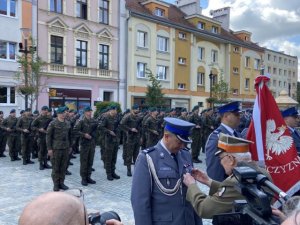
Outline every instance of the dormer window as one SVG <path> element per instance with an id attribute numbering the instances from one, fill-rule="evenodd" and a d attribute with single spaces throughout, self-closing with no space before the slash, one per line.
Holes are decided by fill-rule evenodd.
<path id="1" fill-rule="evenodd" d="M 205 23 L 201 22 L 198 22 L 197 28 L 203 30 L 205 29 Z"/>
<path id="2" fill-rule="evenodd" d="M 180 57 L 178 59 L 178 63 L 184 65 L 186 64 L 186 58 Z"/>
<path id="3" fill-rule="evenodd" d="M 186 33 L 181 32 L 180 31 L 178 35 L 179 39 L 186 39 Z"/>
<path id="4" fill-rule="evenodd" d="M 160 17 L 164 17 L 165 15 L 165 10 L 164 10 L 160 8 L 156 8 L 154 12 L 155 15 Z"/>
<path id="5" fill-rule="evenodd" d="M 212 26 L 212 33 L 213 33 L 217 34 L 218 32 L 218 27 Z"/>
<path id="6" fill-rule="evenodd" d="M 234 47 L 234 52 L 237 53 L 239 52 L 239 47 Z"/>

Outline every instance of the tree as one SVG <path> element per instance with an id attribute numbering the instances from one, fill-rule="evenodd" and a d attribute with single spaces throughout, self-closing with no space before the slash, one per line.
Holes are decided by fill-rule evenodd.
<path id="1" fill-rule="evenodd" d="M 152 107 L 160 107 L 164 105 L 165 104 L 164 95 L 162 92 L 162 87 L 160 82 L 152 72 L 151 70 L 147 69 L 146 68 L 146 73 L 148 77 L 151 84 L 147 86 L 146 98 L 146 102 L 147 106 Z"/>
<path id="2" fill-rule="evenodd" d="M 209 103 L 213 103 L 211 104 L 214 105 L 214 103 L 224 103 L 228 102 L 228 97 L 229 89 L 228 82 L 227 84 L 223 78 L 223 76 L 221 73 L 218 83 L 215 84 L 212 88 L 212 97 L 207 99 L 208 104 Z"/>
<path id="3" fill-rule="evenodd" d="M 24 97 L 29 99 L 29 104 L 32 109 L 33 107 L 33 103 L 36 102 L 35 109 L 37 109 L 37 101 L 40 91 L 42 87 L 41 80 L 41 74 L 42 68 L 46 63 L 43 61 L 41 59 L 37 54 L 34 40 L 30 36 L 30 40 L 32 44 L 33 45 L 28 48 L 26 47 L 25 51 L 27 51 L 26 55 L 25 53 L 20 56 L 18 56 L 18 60 L 17 61 L 21 66 L 21 71 L 16 72 L 16 80 L 17 80 L 19 84 L 16 89 L 17 89 L 18 93 Z"/>

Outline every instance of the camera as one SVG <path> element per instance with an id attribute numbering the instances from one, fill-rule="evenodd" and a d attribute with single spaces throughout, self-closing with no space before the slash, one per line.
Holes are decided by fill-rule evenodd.
<path id="1" fill-rule="evenodd" d="M 108 211 L 101 214 L 97 213 L 93 213 L 89 214 L 88 219 L 89 224 L 94 225 L 105 225 L 107 220 L 114 219 L 120 221 L 121 221 L 120 217 L 119 216 L 116 212 L 112 211 Z"/>
<path id="2" fill-rule="evenodd" d="M 272 215 L 271 201 L 274 195 L 278 195 L 282 199 L 287 200 L 288 196 L 281 190 L 271 182 L 270 182 L 266 176 L 260 173 L 254 169 L 248 166 L 241 166 L 233 169 L 233 174 L 238 181 L 238 185 L 236 187 L 237 191 L 241 193 L 245 198 L 245 200 L 238 200 L 234 201 L 234 207 L 231 213 L 226 213 L 213 216 L 213 225 L 224 225 L 228 224 L 233 225 L 237 225 L 241 224 L 246 225 L 276 225 L 280 224 L 279 220 Z"/>

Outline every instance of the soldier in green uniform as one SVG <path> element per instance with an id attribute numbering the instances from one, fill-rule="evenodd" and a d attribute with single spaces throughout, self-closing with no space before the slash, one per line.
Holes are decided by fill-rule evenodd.
<path id="1" fill-rule="evenodd" d="M 201 127 L 202 129 L 202 123 L 201 119 L 199 115 L 199 106 L 194 106 L 192 112 L 193 112 L 191 116 L 189 117 L 188 121 L 195 124 L 195 126 L 192 130 L 191 139 L 192 139 L 192 143 L 191 145 L 193 162 L 196 163 L 201 163 L 203 162 L 199 159 L 198 159 L 202 145 L 202 132 Z"/>
<path id="2" fill-rule="evenodd" d="M 104 158 L 105 146 L 105 135 L 99 128 L 97 131 L 98 135 L 98 139 L 97 143 L 98 142 L 100 146 L 100 152 L 101 160 L 102 160 L 104 164 L 105 162 Z M 106 109 L 101 110 L 100 114 L 97 120 L 98 125 L 102 123 L 103 118 L 104 118 L 108 111 L 108 108 L 104 108 Z M 105 169 L 105 164 L 104 167 Z"/>
<path id="3" fill-rule="evenodd" d="M 89 182 L 89 184 L 95 184 L 96 182 L 91 177 L 92 171 L 92 167 L 94 159 L 96 143 L 97 122 L 92 117 L 92 110 L 90 106 L 84 108 L 84 114 L 83 118 L 77 121 L 74 127 L 73 131 L 75 136 L 80 137 L 80 175 L 82 179 L 81 183 L 83 186 L 87 186 Z"/>
<path id="4" fill-rule="evenodd" d="M 10 111 L 10 115 L 6 118 L 4 120 L 2 124 L 2 129 L 6 130 L 8 135 L 7 138 L 7 143 L 9 147 L 9 154 L 11 158 L 11 161 L 20 160 L 21 160 L 18 156 L 18 136 L 16 128 L 17 120 L 16 115 L 16 111 L 17 110 L 13 109 Z"/>
<path id="5" fill-rule="evenodd" d="M 123 146 L 123 151 L 122 156 L 124 163 L 125 166 L 126 164 L 126 157 L 128 150 L 127 134 L 126 130 L 122 129 L 120 131 L 120 139 L 122 140 L 120 140 Z M 121 120 L 121 122 L 123 118 L 129 114 L 130 114 L 130 109 L 126 109 L 126 110 L 122 116 Z"/>
<path id="6" fill-rule="evenodd" d="M 205 145 L 208 138 L 211 132 L 213 132 L 215 128 L 214 125 L 214 119 L 212 118 L 213 112 L 212 108 L 208 108 L 203 114 L 202 112 L 202 118 L 201 116 L 203 126 L 202 133 L 202 152 L 205 152 Z"/>
<path id="7" fill-rule="evenodd" d="M 17 143 L 16 147 L 18 151 L 19 155 L 22 155 L 22 151 L 21 140 L 21 132 L 17 130 L 16 132 L 17 134 Z M 24 116 L 25 110 L 21 110 L 20 112 L 20 116 L 18 118 L 17 116 L 17 121 L 18 121 Z"/>
<path id="8" fill-rule="evenodd" d="M 3 122 L 4 120 L 4 116 L 3 111 L 0 111 L 0 157 L 6 157 L 6 155 L 4 154 L 6 146 L 7 138 L 6 129 L 2 127 Z"/>
<path id="9" fill-rule="evenodd" d="M 150 117 L 150 113 L 149 111 L 145 111 L 144 114 L 144 116 L 142 122 L 141 143 L 141 148 L 144 149 L 146 148 L 146 137 L 147 139 L 146 135 L 147 131 L 146 130 L 146 122 L 149 117 Z"/>
<path id="10" fill-rule="evenodd" d="M 181 114 L 178 118 L 182 120 L 188 121 L 188 117 L 187 114 L 188 116 L 187 109 L 186 108 L 182 108 L 181 110 Z"/>
<path id="11" fill-rule="evenodd" d="M 66 107 L 59 107 L 56 112 L 58 117 L 52 121 L 47 128 L 46 141 L 48 151 L 48 155 L 51 157 L 52 167 L 52 174 L 51 174 L 54 185 L 53 191 L 59 191 L 59 189 L 67 190 L 68 188 L 64 183 L 66 170 L 69 156 L 69 152 L 71 151 L 71 126 L 69 122 L 65 119 L 65 115 Z"/>
<path id="12" fill-rule="evenodd" d="M 40 115 L 32 122 L 32 130 L 37 132 L 37 137 L 38 137 L 37 141 L 38 147 L 38 159 L 40 164 L 39 168 L 40 170 L 53 168 L 47 163 L 47 153 L 46 136 L 47 128 L 51 121 L 52 121 L 52 117 L 53 116 L 49 115 L 49 110 L 48 106 L 42 106 L 41 111 Z"/>
<path id="13" fill-rule="evenodd" d="M 145 123 L 146 131 L 146 148 L 152 147 L 152 146 L 156 145 L 159 140 L 159 135 L 158 122 L 159 122 L 157 118 L 158 112 L 157 108 L 155 107 L 153 107 L 149 109 L 150 113 L 150 115 L 146 121 Z"/>
<path id="14" fill-rule="evenodd" d="M 132 108 L 131 112 L 123 117 L 120 124 L 121 128 L 126 132 L 127 139 L 126 141 L 127 151 L 125 155 L 125 157 L 126 157 L 124 161 L 126 166 L 127 166 L 127 176 L 132 176 L 131 169 L 131 165 L 133 160 L 134 164 L 139 153 L 140 145 L 140 131 L 141 127 L 140 124 L 142 120 L 142 117 L 138 116 L 139 110 L 139 106 L 137 105 L 133 105 Z"/>
<path id="15" fill-rule="evenodd" d="M 104 134 L 105 149 L 104 154 L 104 165 L 106 170 L 107 178 L 107 179 L 111 181 L 114 179 L 120 179 L 120 175 L 119 177 L 115 172 L 116 167 L 115 167 L 117 159 L 118 144 L 119 142 L 117 134 L 117 110 L 116 106 L 110 106 L 109 109 L 108 113 L 104 116 L 100 124 L 99 123 L 99 128 Z"/>
<path id="16" fill-rule="evenodd" d="M 34 162 L 30 160 L 32 148 L 33 140 L 33 135 L 31 131 L 31 124 L 33 120 L 32 116 L 31 115 L 31 109 L 29 108 L 28 107 L 25 111 L 23 116 L 19 119 L 17 123 L 16 128 L 21 134 L 21 141 L 22 151 L 23 165 L 31 164 L 35 163 Z"/>
<path id="17" fill-rule="evenodd" d="M 32 152 L 32 159 L 38 158 L 38 132 L 35 130 L 30 131 L 33 132 L 33 137 Z M 39 111 L 37 110 L 35 110 L 32 115 L 33 120 L 35 120 L 39 115 Z"/>

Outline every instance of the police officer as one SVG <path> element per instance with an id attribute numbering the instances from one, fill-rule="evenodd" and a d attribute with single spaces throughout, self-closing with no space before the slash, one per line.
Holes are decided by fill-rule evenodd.
<path id="1" fill-rule="evenodd" d="M 139 106 L 135 104 L 135 105 L 132 106 L 132 108 L 131 112 L 123 117 L 120 124 L 121 127 L 126 133 L 127 138 L 126 143 L 122 143 L 127 146 L 127 152 L 125 155 L 125 164 L 127 167 L 127 176 L 132 176 L 131 169 L 132 160 L 135 163 L 137 156 L 139 152 L 140 144 L 140 128 L 141 128 L 140 124 L 143 118 L 138 116 L 139 110 Z"/>
<path id="2" fill-rule="evenodd" d="M 74 127 L 74 133 L 75 137 L 78 136 L 80 137 L 80 175 L 82 179 L 81 183 L 83 186 L 87 186 L 89 182 L 89 184 L 95 184 L 96 182 L 91 177 L 92 171 L 92 167 L 94 159 L 96 143 L 97 122 L 92 117 L 92 111 L 91 107 L 88 106 L 84 108 L 84 114 L 83 118 L 77 121 Z"/>
<path id="3" fill-rule="evenodd" d="M 72 149 L 71 148 L 71 126 L 69 122 L 65 119 L 65 115 L 66 107 L 60 107 L 56 110 L 57 116 L 49 125 L 47 129 L 46 140 L 47 147 L 48 151 L 48 155 L 51 157 L 52 167 L 52 174 L 51 174 L 54 185 L 53 190 L 55 191 L 59 191 L 59 189 L 66 190 L 69 188 L 64 184 L 65 174 L 67 166 L 69 153 Z"/>
<path id="4" fill-rule="evenodd" d="M 33 120 L 32 116 L 31 115 L 31 109 L 29 108 L 27 108 L 24 113 L 24 114 L 18 121 L 16 126 L 17 130 L 21 133 L 21 141 L 22 151 L 23 165 L 31 164 L 35 163 L 34 162 L 30 160 L 32 148 L 33 140 L 33 134 L 31 131 L 31 124 Z"/>
<path id="5" fill-rule="evenodd" d="M 4 154 L 6 146 L 7 138 L 6 129 L 2 127 L 3 122 L 4 120 L 4 116 L 3 111 L 0 111 L 0 157 L 6 157 L 6 155 Z"/>
<path id="6" fill-rule="evenodd" d="M 299 117 L 297 109 L 295 107 L 291 107 L 282 111 L 282 115 L 286 124 L 288 127 L 292 137 L 294 141 L 294 143 L 298 153 L 299 156 L 300 154 L 300 135 L 298 131 L 294 128 L 298 127 L 299 121 Z"/>
<path id="7" fill-rule="evenodd" d="M 240 113 L 239 102 L 235 101 L 224 105 L 218 108 L 218 112 L 221 118 L 221 125 L 209 135 L 205 148 L 206 158 L 207 172 L 208 176 L 212 179 L 220 182 L 224 180 L 227 176 L 223 167 L 221 166 L 219 158 L 215 156 L 215 154 L 217 147 L 219 135 L 221 133 L 227 134 L 233 136 L 241 137 L 241 134 L 235 130 L 239 126 L 240 120 Z"/>
<path id="8" fill-rule="evenodd" d="M 117 157 L 118 147 L 119 139 L 118 141 L 117 130 L 117 110 L 116 106 L 111 105 L 108 112 L 104 117 L 99 125 L 99 129 L 104 133 L 105 150 L 104 155 L 104 163 L 108 180 L 112 181 L 114 179 L 120 179 L 120 176 L 115 173 Z"/>
<path id="9" fill-rule="evenodd" d="M 169 118 L 165 118 L 166 123 L 164 132 L 163 139 L 154 146 L 142 151 L 137 158 L 133 176 L 131 195 L 131 201 L 136 225 L 152 225 L 156 224 L 173 225 L 192 225 L 201 223 L 195 214 L 191 204 L 186 201 L 186 195 L 187 187 L 181 182 L 182 175 L 187 171 L 191 170 L 192 166 L 192 161 L 190 153 L 183 149 L 187 143 L 191 142 L 188 137 L 190 130 L 194 124 L 175 118 Z"/>
<path id="10" fill-rule="evenodd" d="M 196 163 L 202 163 L 202 160 L 199 159 L 200 150 L 202 145 L 202 123 L 201 118 L 199 115 L 199 106 L 197 105 L 198 106 L 194 106 L 192 112 L 193 112 L 191 116 L 189 117 L 188 121 L 195 124 L 195 126 L 192 130 L 191 137 L 192 141 L 193 141 L 191 145 L 192 154 L 193 162 Z"/>
<path id="11" fill-rule="evenodd" d="M 214 154 L 220 161 L 228 176 L 223 182 L 218 182 L 212 179 L 203 172 L 197 169 L 193 169 L 191 172 L 184 175 L 184 184 L 188 186 L 187 195 L 187 199 L 193 206 L 200 217 L 210 219 L 215 215 L 223 213 L 228 213 L 232 211 L 234 204 L 234 200 L 246 199 L 244 197 L 236 188 L 238 181 L 232 172 L 235 167 L 240 166 L 247 166 L 253 168 L 259 173 L 263 173 L 271 179 L 267 171 L 257 166 L 255 162 L 251 162 L 251 155 L 249 152 L 249 146 L 250 141 L 234 137 L 229 135 L 225 135 L 221 133 L 218 142 L 218 148 Z M 210 188 L 208 196 L 200 190 L 196 184 L 196 180 L 206 185 Z M 233 143 L 236 148 L 231 148 Z"/>
<path id="12" fill-rule="evenodd" d="M 52 121 L 52 117 L 53 116 L 49 115 L 49 110 L 48 106 L 42 106 L 41 111 L 40 115 L 32 122 L 32 130 L 37 132 L 38 156 L 39 164 L 40 162 L 39 169 L 41 170 L 53 168 L 47 163 L 47 153 L 46 136 L 47 128 L 51 121 Z"/>
<path id="13" fill-rule="evenodd" d="M 7 138 L 7 142 L 9 149 L 9 155 L 11 159 L 11 161 L 20 160 L 21 160 L 18 156 L 18 136 L 16 128 L 17 120 L 16 115 L 16 111 L 17 110 L 13 109 L 10 111 L 10 115 L 6 118 L 4 120 L 2 124 L 2 129 L 6 130 L 7 134 L 8 134 Z"/>

